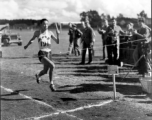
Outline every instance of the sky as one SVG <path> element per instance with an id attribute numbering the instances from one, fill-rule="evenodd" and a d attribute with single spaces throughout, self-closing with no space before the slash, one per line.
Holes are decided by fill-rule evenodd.
<path id="1" fill-rule="evenodd" d="M 115 17 L 119 15 L 120 13 L 124 15 L 125 17 L 129 17 L 136 18 L 138 13 L 139 13 L 143 10 L 147 13 L 148 17 L 152 18 L 151 17 L 151 0 L 0 0 L 0 19 L 10 19 L 8 20 L 15 19 L 39 19 L 46 18 L 53 22 L 65 22 L 74 21 L 72 22 L 80 21 L 80 13 L 84 11 L 94 10 L 98 11 L 99 15 L 103 14 L 101 13 L 108 14 Z"/>

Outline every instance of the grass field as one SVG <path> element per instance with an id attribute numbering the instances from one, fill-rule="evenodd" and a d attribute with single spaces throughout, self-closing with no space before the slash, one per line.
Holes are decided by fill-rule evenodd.
<path id="1" fill-rule="evenodd" d="M 96 32 L 95 52 L 95 56 L 93 60 L 93 64 L 89 65 L 76 65 L 81 61 L 81 57 L 71 56 L 68 57 L 64 54 L 67 52 L 69 41 L 68 43 L 68 38 L 67 31 L 62 31 L 60 37 L 60 44 L 58 45 L 52 41 L 52 46 L 53 60 L 56 66 L 54 73 L 54 82 L 57 88 L 57 92 L 52 92 L 49 88 L 49 82 L 48 75 L 43 76 L 40 84 L 37 84 L 34 75 L 42 69 L 42 65 L 37 58 L 38 46 L 37 40 L 26 50 L 23 49 L 23 47 L 29 40 L 32 36 L 34 31 L 12 31 L 14 32 L 18 32 L 21 34 L 23 41 L 23 46 L 12 45 L 7 47 L 3 47 L 2 50 L 3 56 L 0 60 L 1 66 L 0 64 L 1 86 L 1 120 L 152 120 L 152 100 L 142 90 L 141 85 L 139 82 L 139 77 L 134 70 L 134 74 L 129 74 L 126 79 L 122 80 L 126 73 L 130 68 L 126 67 L 121 68 L 120 75 L 116 76 L 116 80 L 117 94 L 116 101 L 113 101 L 113 84 L 112 79 L 107 73 L 107 65 L 101 60 L 102 56 L 102 52 L 101 47 L 102 45 L 100 36 Z"/>

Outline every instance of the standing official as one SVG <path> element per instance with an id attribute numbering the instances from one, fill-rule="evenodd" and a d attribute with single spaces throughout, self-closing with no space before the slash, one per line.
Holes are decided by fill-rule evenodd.
<path id="1" fill-rule="evenodd" d="M 86 51 L 88 48 L 88 52 L 89 60 L 87 64 L 91 64 L 92 60 L 92 55 L 93 51 L 94 39 L 95 41 L 94 37 L 94 35 L 95 37 L 94 32 L 90 25 L 88 20 L 86 20 L 85 23 L 85 28 L 83 32 L 82 40 L 83 44 L 82 57 L 82 59 L 80 64 L 85 64 L 85 59 Z"/>
<path id="2" fill-rule="evenodd" d="M 104 19 L 104 21 L 102 21 L 102 27 L 100 28 L 98 28 L 98 33 L 101 34 L 102 44 L 103 58 L 103 60 L 107 59 L 107 49 L 105 45 L 106 45 L 107 38 L 105 33 L 106 33 L 108 26 L 109 26 L 108 21 L 109 20 Z"/>
<path id="3" fill-rule="evenodd" d="M 74 47 L 74 52 L 76 56 L 80 56 L 79 43 L 79 39 L 81 38 L 82 34 L 82 32 L 77 28 L 75 24 L 72 25 L 73 29 L 73 33 Z"/>
<path id="4" fill-rule="evenodd" d="M 112 25 L 111 25 L 107 28 L 106 35 L 108 37 L 107 39 L 107 43 L 108 59 L 108 64 L 112 65 L 116 65 L 120 64 L 119 60 L 120 50 L 119 52 L 120 46 L 120 39 L 119 35 L 122 34 L 124 34 L 124 32 L 121 28 L 121 27 L 117 25 L 117 23 L 116 19 L 113 18 L 112 21 Z"/>
<path id="5" fill-rule="evenodd" d="M 68 31 L 69 39 L 69 44 L 68 51 L 67 55 L 71 55 L 71 54 L 73 50 L 73 41 L 74 43 L 73 35 L 74 31 L 72 27 L 72 25 L 73 24 L 69 23 L 69 33 Z"/>

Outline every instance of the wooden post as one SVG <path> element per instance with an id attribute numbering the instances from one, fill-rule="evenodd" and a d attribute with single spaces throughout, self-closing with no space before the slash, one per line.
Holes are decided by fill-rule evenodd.
<path id="1" fill-rule="evenodd" d="M 115 74 L 112 75 L 113 77 L 112 76 L 113 80 L 113 88 L 114 96 L 114 100 L 116 100 L 116 89 L 115 78 Z"/>
<path id="2" fill-rule="evenodd" d="M 113 85 L 113 90 L 114 96 L 114 100 L 116 100 L 116 88 L 115 75 L 118 75 L 119 71 L 118 73 L 118 66 L 114 65 L 109 65 L 108 67 L 108 71 L 109 75 L 112 75 Z"/>
<path id="3" fill-rule="evenodd" d="M 0 58 L 2 58 L 2 51 L 1 42 L 1 38 L 2 36 L 0 32 Z"/>

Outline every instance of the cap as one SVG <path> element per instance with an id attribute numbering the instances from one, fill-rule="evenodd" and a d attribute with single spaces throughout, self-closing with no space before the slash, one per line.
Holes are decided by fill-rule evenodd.
<path id="1" fill-rule="evenodd" d="M 135 25 L 131 22 L 129 22 L 129 25 L 133 26 Z"/>

